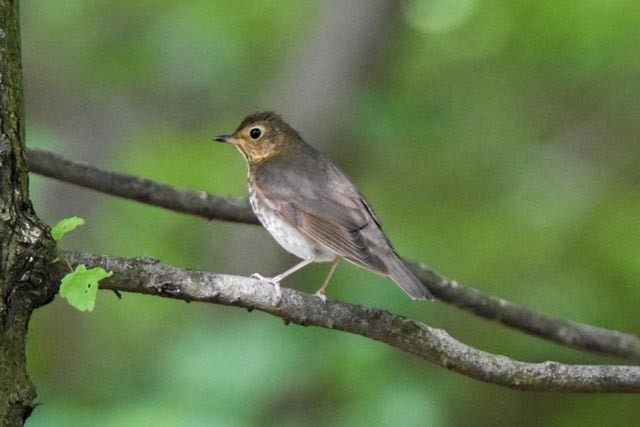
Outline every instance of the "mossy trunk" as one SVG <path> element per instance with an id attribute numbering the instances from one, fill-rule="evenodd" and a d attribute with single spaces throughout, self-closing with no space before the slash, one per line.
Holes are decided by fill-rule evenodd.
<path id="1" fill-rule="evenodd" d="M 6 426 L 22 425 L 34 408 L 35 390 L 28 376 L 26 368 L 26 343 L 29 319 L 33 310 L 51 300 L 55 294 L 55 285 L 47 280 L 47 272 L 55 256 L 55 246 L 48 229 L 35 215 L 28 193 L 28 176 L 24 154 L 24 117 L 18 1 L 0 0 L 0 424 Z"/>

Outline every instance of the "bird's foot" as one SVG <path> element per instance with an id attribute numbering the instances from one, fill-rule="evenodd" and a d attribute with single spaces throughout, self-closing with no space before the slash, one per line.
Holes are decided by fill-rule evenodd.
<path id="1" fill-rule="evenodd" d="M 258 273 L 254 273 L 249 277 L 270 283 L 274 285 L 277 298 L 278 302 L 282 299 L 282 295 L 280 283 L 280 279 L 277 277 L 273 278 L 267 277 L 265 277 Z"/>
<path id="2" fill-rule="evenodd" d="M 327 298 L 326 297 L 324 288 L 322 288 L 317 291 L 316 290 L 315 296 L 319 297 L 323 302 L 324 303 L 326 303 Z"/>

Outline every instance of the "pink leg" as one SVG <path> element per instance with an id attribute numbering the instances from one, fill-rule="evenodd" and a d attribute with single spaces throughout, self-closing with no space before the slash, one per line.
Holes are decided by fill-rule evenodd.
<path id="1" fill-rule="evenodd" d="M 340 262 L 340 258 L 336 256 L 336 258 L 333 262 L 330 270 L 322 286 L 315 294 L 316 295 L 326 302 L 326 298 L 325 291 L 327 286 L 337 267 L 339 262 Z"/>
<path id="2" fill-rule="evenodd" d="M 253 273 L 250 277 L 265 281 L 274 285 L 279 299 L 281 296 L 280 282 L 285 278 L 309 264 L 315 260 L 315 256 L 304 260 L 282 273 L 272 278 L 262 276 L 258 273 Z"/>

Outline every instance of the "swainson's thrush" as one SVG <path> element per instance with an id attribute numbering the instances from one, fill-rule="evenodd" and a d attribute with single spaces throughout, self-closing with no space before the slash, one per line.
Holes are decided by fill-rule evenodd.
<path id="1" fill-rule="evenodd" d="M 332 262 L 331 270 L 317 294 L 324 299 L 326 287 L 341 258 L 379 274 L 389 277 L 413 299 L 432 299 L 430 292 L 412 273 L 399 257 L 382 231 L 380 222 L 367 201 L 343 173 L 329 159 L 306 143 L 301 136 L 277 115 L 271 112 L 259 112 L 246 117 L 233 134 L 214 137 L 218 141 L 233 144 L 243 155 L 248 165 L 248 175 L 250 202 L 254 212 L 262 224 L 282 247 L 304 260 L 288 270 L 272 278 L 264 277 L 256 273 L 256 277 L 274 284 L 278 293 L 280 281 L 294 272 L 313 262 Z"/>

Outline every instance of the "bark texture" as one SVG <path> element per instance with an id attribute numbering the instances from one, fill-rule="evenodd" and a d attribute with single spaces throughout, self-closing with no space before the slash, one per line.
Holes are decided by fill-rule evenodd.
<path id="1" fill-rule="evenodd" d="M 314 295 L 283 287 L 281 298 L 277 297 L 272 284 L 244 277 L 175 268 L 161 263 L 151 258 L 120 258 L 67 251 L 63 256 L 72 264 L 84 264 L 90 267 L 102 267 L 115 273 L 100 283 L 100 288 L 118 291 L 133 292 L 183 300 L 188 302 L 195 301 L 254 309 L 282 318 L 286 324 L 293 323 L 303 326 L 313 326 L 343 331 L 379 341 L 422 358 L 439 366 L 478 380 L 519 390 L 553 392 L 613 393 L 640 393 L 640 367 L 617 365 L 572 365 L 551 361 L 540 363 L 528 363 L 489 353 L 461 343 L 442 330 L 433 328 L 417 321 L 381 310 L 330 300 L 324 302 Z"/>
<path id="2" fill-rule="evenodd" d="M 46 226 L 39 221 L 34 212 L 28 194 L 28 177 L 24 151 L 24 121 L 18 1 L 0 0 L 0 423 L 7 426 L 22 425 L 34 408 L 35 390 L 26 372 L 26 341 L 29 320 L 33 309 L 53 299 L 55 287 L 47 286 L 47 270 L 55 256 L 55 246 Z"/>

